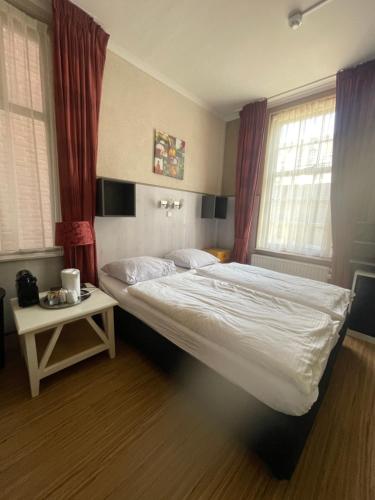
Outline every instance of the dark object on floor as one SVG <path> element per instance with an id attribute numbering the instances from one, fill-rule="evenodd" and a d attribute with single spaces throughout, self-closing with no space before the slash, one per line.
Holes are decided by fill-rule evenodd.
<path id="1" fill-rule="evenodd" d="M 16 286 L 18 301 L 20 307 L 28 307 L 39 303 L 39 293 L 37 285 L 37 278 L 31 274 L 31 272 L 27 270 L 20 270 L 16 276 Z"/>
<path id="2" fill-rule="evenodd" d="M 184 384 L 183 368 L 186 364 L 199 366 L 198 370 L 205 370 L 209 377 L 216 378 L 216 383 L 220 386 L 220 391 L 201 392 L 199 387 L 194 387 L 194 397 L 199 399 L 213 416 L 231 425 L 235 434 L 253 451 L 265 462 L 274 476 L 279 479 L 291 479 L 325 394 L 336 358 L 346 334 L 347 326 L 345 322 L 340 332 L 340 338 L 331 353 L 324 373 L 319 384 L 319 395 L 318 399 L 309 412 L 301 416 L 290 416 L 274 410 L 259 401 L 246 392 L 203 365 L 138 319 L 120 308 L 115 307 L 115 331 L 127 341 L 139 349 L 155 362 L 162 370 L 173 376 L 177 376 L 177 380 Z M 241 416 L 234 424 L 226 417 L 236 409 L 241 408 Z M 225 393 L 226 405 L 222 404 Z"/>
<path id="3" fill-rule="evenodd" d="M 5 353 L 4 322 L 4 305 L 3 303 L 5 295 L 5 290 L 1 288 L 0 289 L 0 368 L 3 368 L 5 363 Z"/>
<path id="4" fill-rule="evenodd" d="M 354 277 L 354 287 L 355 297 L 352 304 L 349 322 L 349 328 L 356 331 L 370 336 L 375 337 L 375 317 L 374 313 L 375 297 L 375 274 L 357 270 Z"/>

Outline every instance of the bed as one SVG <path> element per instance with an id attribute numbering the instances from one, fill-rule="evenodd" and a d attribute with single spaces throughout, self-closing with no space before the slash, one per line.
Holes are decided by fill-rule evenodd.
<path id="1" fill-rule="evenodd" d="M 233 283 L 238 285 L 292 301 L 321 311 L 340 321 L 345 319 L 352 296 L 351 290 L 345 289 L 334 285 L 297 276 L 282 273 L 250 265 L 241 264 L 233 262 L 228 264 L 216 264 L 207 266 L 197 270 L 197 273 L 203 276 Z"/>
<path id="2" fill-rule="evenodd" d="M 191 271 L 153 280 L 128 287 L 122 282 L 103 273 L 100 277 L 101 288 L 118 300 L 121 308 L 116 315 L 118 325 L 147 349 L 161 356 L 173 357 L 176 351 L 171 345 L 193 356 L 241 389 L 247 402 L 248 414 L 246 438 L 252 449 L 258 453 L 277 478 L 290 478 L 292 474 L 324 394 L 333 363 L 346 331 L 344 298 L 342 299 L 343 313 L 340 317 L 331 311 L 325 311 L 292 301 L 290 297 L 270 295 L 269 290 L 254 290 L 251 283 L 231 281 L 229 276 L 222 276 L 222 263 L 196 271 Z"/>

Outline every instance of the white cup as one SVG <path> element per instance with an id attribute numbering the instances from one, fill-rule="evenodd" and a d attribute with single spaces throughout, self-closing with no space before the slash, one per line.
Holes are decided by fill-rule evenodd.
<path id="1" fill-rule="evenodd" d="M 76 290 L 68 290 L 67 293 L 67 301 L 69 304 L 73 304 L 77 303 L 79 299 Z"/>

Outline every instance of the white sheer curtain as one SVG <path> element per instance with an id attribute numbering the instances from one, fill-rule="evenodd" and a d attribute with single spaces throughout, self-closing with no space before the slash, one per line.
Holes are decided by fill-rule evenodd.
<path id="1" fill-rule="evenodd" d="M 54 173 L 55 155 L 53 124 L 53 110 L 51 82 L 52 78 L 51 51 L 51 42 L 45 25 L 24 14 L 4 1 L 0 0 L 0 189 L 0 253 L 9 253 L 21 251 L 46 249 L 54 246 L 53 237 L 57 190 L 55 184 L 57 178 Z"/>
<path id="2" fill-rule="evenodd" d="M 331 232 L 330 193 L 332 154 L 335 108 L 335 96 L 318 99 L 272 114 L 270 120 L 258 231 L 257 248 L 273 251 L 326 258 L 331 256 L 332 239 Z"/>

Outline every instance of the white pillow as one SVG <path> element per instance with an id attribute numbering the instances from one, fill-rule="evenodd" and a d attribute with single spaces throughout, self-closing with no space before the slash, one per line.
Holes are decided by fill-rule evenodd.
<path id="1" fill-rule="evenodd" d="M 164 257 L 171 260 L 175 263 L 176 267 L 177 266 L 190 269 L 200 268 L 201 267 L 219 262 L 219 259 L 207 252 L 201 250 L 195 249 L 179 249 L 171 252 Z"/>
<path id="2" fill-rule="evenodd" d="M 175 265 L 172 260 L 168 260 L 154 257 L 144 256 L 139 257 L 126 258 L 106 264 L 101 269 L 111 276 L 131 285 L 144 281 L 168 275 L 176 272 Z"/>

